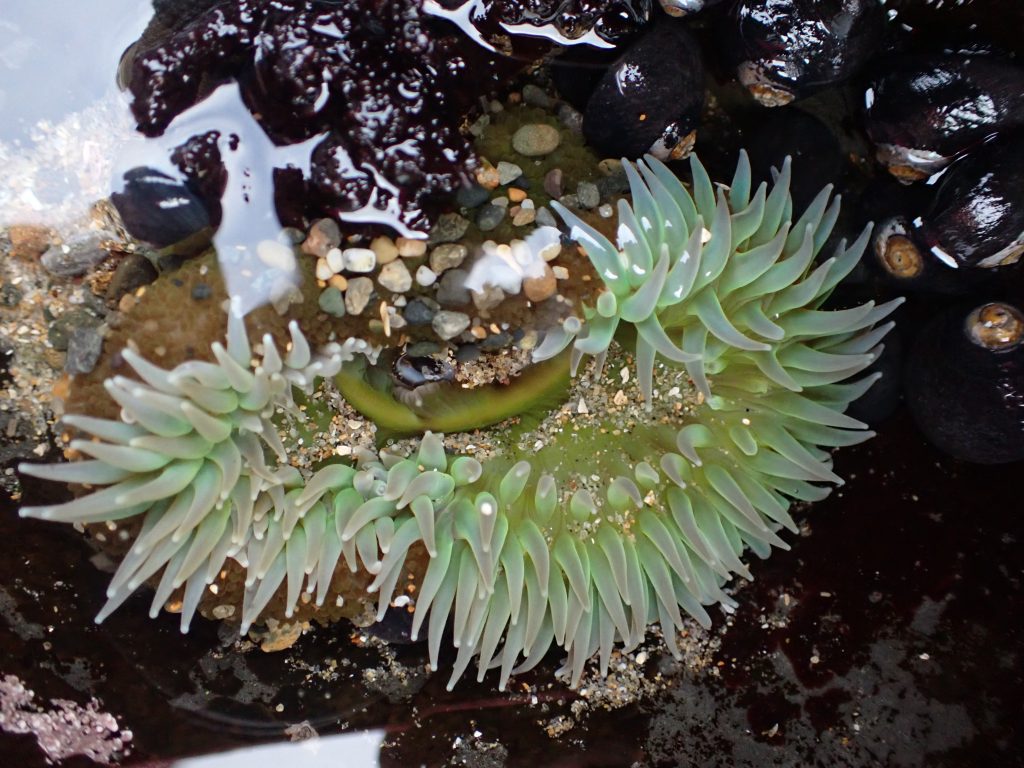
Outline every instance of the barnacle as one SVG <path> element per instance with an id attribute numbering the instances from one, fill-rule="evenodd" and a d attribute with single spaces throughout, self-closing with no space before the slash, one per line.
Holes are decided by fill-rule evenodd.
<path id="1" fill-rule="evenodd" d="M 604 671 L 616 642 L 635 648 L 657 621 L 672 652 L 685 614 L 710 626 L 706 605 L 733 603 L 721 588 L 735 574 L 751 578 L 743 557 L 748 548 L 760 557 L 787 546 L 778 533 L 797 529 L 788 511 L 792 500 L 820 501 L 839 480 L 827 449 L 862 442 L 872 434 L 843 412 L 877 377 L 846 382 L 874 360 L 890 324 L 877 325 L 899 302 L 828 311 L 821 305 L 863 254 L 869 231 L 816 266 L 815 257 L 830 234 L 840 206 L 827 186 L 793 225 L 787 160 L 770 191 L 764 183 L 753 193 L 745 154 L 729 187 L 716 189 L 695 158 L 693 194 L 654 158 L 628 166 L 633 206 L 620 203 L 617 245 L 558 206 L 605 286 L 590 307 L 551 330 L 533 355 L 538 362 L 511 384 L 454 392 L 441 386 L 412 406 L 374 387 L 355 352 L 372 352 L 362 341 L 328 345 L 317 358 L 295 323 L 284 357 L 268 335 L 255 361 L 238 313 L 229 312 L 227 346 L 214 345 L 215 363 L 187 363 L 167 372 L 126 351 L 140 382 L 114 378 L 106 386 L 122 409 L 122 422 L 69 415 L 67 424 L 96 438 L 71 443 L 91 461 L 21 468 L 46 479 L 107 486 L 61 506 L 22 509 L 22 515 L 79 523 L 141 516 L 141 529 L 112 581 L 102 619 L 141 584 L 163 570 L 152 607 L 156 611 L 177 587 L 184 586 L 182 621 L 186 628 L 203 592 L 230 558 L 247 570 L 241 625 L 246 629 L 282 589 L 289 613 L 306 590 L 320 606 L 331 593 L 331 575 L 340 564 L 369 573 L 379 620 L 391 605 L 412 549 L 424 548 L 429 560 L 415 587 L 414 637 L 426 627 L 431 664 L 436 666 L 443 631 L 450 621 L 457 653 L 450 687 L 477 656 L 480 678 L 498 666 L 503 689 L 512 673 L 535 666 L 553 644 L 568 652 L 564 668 L 574 685 L 595 652 Z M 353 463 L 329 463 L 306 475 L 289 466 L 276 424 L 293 406 L 292 389 L 308 389 L 316 377 L 333 377 L 348 403 L 394 435 L 423 435 L 412 452 L 355 450 Z M 647 410 L 623 426 L 612 411 L 546 430 L 536 426 L 570 390 L 569 376 L 587 355 L 596 357 L 584 375 L 594 385 L 605 383 L 604 360 L 635 358 L 638 386 Z M 450 450 L 441 435 L 498 423 L 495 454 L 484 461 Z M 694 387 L 693 407 L 684 410 L 666 402 L 669 383 Z"/>

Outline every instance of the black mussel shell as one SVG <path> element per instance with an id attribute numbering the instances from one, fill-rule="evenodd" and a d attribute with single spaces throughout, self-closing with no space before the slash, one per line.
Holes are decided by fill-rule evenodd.
<path id="1" fill-rule="evenodd" d="M 884 12 L 878 0 L 756 0 L 738 0 L 722 22 L 723 47 L 740 81 L 760 103 L 766 106 L 781 106 L 851 76 L 864 65 L 880 44 L 884 26 Z"/>
<path id="2" fill-rule="evenodd" d="M 984 144 L 975 151 L 953 163 L 945 172 L 936 190 L 931 206 L 921 218 L 914 221 L 917 240 L 946 263 L 962 267 L 995 267 L 1015 264 L 1024 252 L 1024 133 L 1004 134 Z"/>
<path id="3" fill-rule="evenodd" d="M 514 34 L 539 35 L 540 31 L 533 32 L 529 27 L 540 28 L 551 27 L 566 39 L 574 41 L 583 39 L 592 33 L 606 43 L 616 43 L 635 32 L 647 23 L 652 14 L 652 0 L 487 0 L 483 6 L 484 13 L 480 17 L 486 26 L 488 21 L 497 21 L 502 31 Z"/>
<path id="4" fill-rule="evenodd" d="M 912 348 L 905 373 L 905 397 L 916 422 L 928 440 L 945 453 L 970 462 L 992 464 L 1024 460 L 1024 315 L 1019 308 L 1000 301 L 976 306 L 958 307 L 942 313 L 923 328 Z"/>
<path id="5" fill-rule="evenodd" d="M 718 4 L 722 0 L 659 0 L 660 5 L 665 13 L 674 17 L 684 17 L 701 11 L 708 7 Z"/>
<path id="6" fill-rule="evenodd" d="M 584 114 L 583 131 L 587 142 L 604 156 L 636 158 L 648 152 L 662 159 L 677 159 L 686 155 L 692 147 L 704 100 L 704 70 L 697 42 L 681 23 L 663 18 L 646 32 L 606 72 L 590 97 Z"/>
<path id="7" fill-rule="evenodd" d="M 886 64 L 882 75 L 872 78 L 864 93 L 866 131 L 875 146 L 877 158 L 899 179 L 909 182 L 926 178 L 950 163 L 954 156 L 994 133 L 1024 124 L 1024 67 L 996 56 L 952 54 L 940 56 L 908 56 Z"/>
<path id="8" fill-rule="evenodd" d="M 122 190 L 111 194 L 111 200 L 121 217 L 126 230 L 134 237 L 158 248 L 163 248 L 182 241 L 210 226 L 211 218 L 203 202 L 186 183 L 158 170 L 145 167 L 136 167 L 124 173 Z"/>

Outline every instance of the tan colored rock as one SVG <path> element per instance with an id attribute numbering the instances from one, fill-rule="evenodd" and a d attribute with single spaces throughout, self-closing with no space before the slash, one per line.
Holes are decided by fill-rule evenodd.
<path id="1" fill-rule="evenodd" d="M 541 276 L 525 278 L 523 281 L 523 291 L 528 300 L 532 302 L 538 303 L 547 299 L 554 295 L 557 289 L 557 282 L 555 274 L 551 266 L 545 263 L 544 268 L 544 272 Z"/>

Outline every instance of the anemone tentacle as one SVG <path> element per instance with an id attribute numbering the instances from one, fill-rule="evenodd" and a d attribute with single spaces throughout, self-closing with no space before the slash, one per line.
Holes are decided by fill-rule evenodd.
<path id="1" fill-rule="evenodd" d="M 729 189 L 715 189 L 694 157 L 692 194 L 656 159 L 626 165 L 633 205 L 620 204 L 617 245 L 555 203 L 605 285 L 594 305 L 550 332 L 534 355 L 548 360 L 570 345 L 573 371 L 585 355 L 603 359 L 617 348 L 620 326 L 634 326 L 637 380 L 648 408 L 658 400 L 655 371 L 685 371 L 702 397 L 694 412 L 648 420 L 613 440 L 598 424 L 573 435 L 553 435 L 541 449 L 512 442 L 488 462 L 447 452 L 441 435 L 427 430 L 413 456 L 358 450 L 352 464 L 330 464 L 305 475 L 290 465 L 274 419 L 295 409 L 293 390 L 308 391 L 318 377 L 334 377 L 367 344 L 353 340 L 314 353 L 294 322 L 289 348 L 283 356 L 268 335 L 256 361 L 239 315 L 229 311 L 227 346 L 213 345 L 214 363 L 190 362 L 167 372 L 127 350 L 124 357 L 141 381 L 114 377 L 106 388 L 121 407 L 121 422 L 71 415 L 64 422 L 94 439 L 72 441 L 71 448 L 91 458 L 74 464 L 23 465 L 22 472 L 54 480 L 105 486 L 64 505 L 22 509 L 23 515 L 78 524 L 140 517 L 139 533 L 112 580 L 101 620 L 139 586 L 159 574 L 152 613 L 183 586 L 182 629 L 186 630 L 204 591 L 230 558 L 246 569 L 242 630 L 260 618 L 272 597 L 283 592 L 288 616 L 306 593 L 322 606 L 336 568 L 367 572 L 381 619 L 394 601 L 411 549 L 422 545 L 430 559 L 414 593 L 413 636 L 426 630 L 431 663 L 436 669 L 442 634 L 450 623 L 457 652 L 450 688 L 476 657 L 480 677 L 497 667 L 501 689 L 512 675 L 536 665 L 553 644 L 568 653 L 563 669 L 574 686 L 595 653 L 604 672 L 615 644 L 637 647 L 653 623 L 661 624 L 668 648 L 677 655 L 676 631 L 688 616 L 709 627 L 708 606 L 734 604 L 722 587 L 735 575 L 751 578 L 744 553 L 767 557 L 772 547 L 787 548 L 781 530 L 797 531 L 789 510 L 792 500 L 819 501 L 839 482 L 828 450 L 866 440 L 873 433 L 843 412 L 876 378 L 848 382 L 874 360 L 890 324 L 878 325 L 899 302 L 828 312 L 822 304 L 863 253 L 868 232 L 815 265 L 839 211 L 827 187 L 792 225 L 788 159 L 770 190 L 765 183 L 752 192 L 745 154 Z M 595 483 L 582 482 L 572 443 L 586 443 Z M 544 374 L 536 387 L 558 381 Z"/>

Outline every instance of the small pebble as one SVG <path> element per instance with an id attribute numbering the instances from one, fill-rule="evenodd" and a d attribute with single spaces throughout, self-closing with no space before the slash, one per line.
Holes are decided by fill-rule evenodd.
<path id="1" fill-rule="evenodd" d="M 566 280 L 569 276 L 569 272 L 567 268 L 563 266 L 559 265 L 552 268 L 553 274 L 557 280 Z"/>
<path id="2" fill-rule="evenodd" d="M 508 196 L 509 201 L 517 203 L 525 200 L 527 196 L 527 191 L 514 187 L 509 189 Z"/>
<path id="3" fill-rule="evenodd" d="M 579 208 L 579 202 L 578 197 L 574 194 L 565 194 L 558 200 L 562 205 L 568 208 Z"/>
<path id="4" fill-rule="evenodd" d="M 328 251 L 340 245 L 341 241 L 341 233 L 338 225 L 333 219 L 323 218 L 314 222 L 310 228 L 309 233 L 300 249 L 307 254 L 319 257 L 325 257 Z"/>
<path id="5" fill-rule="evenodd" d="M 315 275 L 318 280 L 326 282 L 334 274 L 331 269 L 326 259 L 322 258 L 317 260 L 315 271 Z"/>
<path id="6" fill-rule="evenodd" d="M 84 274 L 108 257 L 108 251 L 102 247 L 102 243 L 116 238 L 112 233 L 103 231 L 90 231 L 69 238 L 63 245 L 53 246 L 47 249 L 41 258 L 42 265 L 49 273 L 62 277 L 72 277 Z"/>
<path id="7" fill-rule="evenodd" d="M 103 338 L 98 328 L 92 327 L 77 327 L 72 330 L 68 338 L 67 357 L 65 364 L 65 370 L 71 374 L 85 374 L 91 372 L 99 359 L 102 350 Z"/>
<path id="8" fill-rule="evenodd" d="M 376 267 L 376 256 L 373 250 L 366 248 L 348 248 L 343 251 L 344 266 L 346 271 L 358 273 L 369 273 Z"/>
<path id="9" fill-rule="evenodd" d="M 509 206 L 510 200 L 508 196 L 499 196 L 491 199 L 491 204 L 498 206 L 502 208 L 506 208 Z"/>
<path id="10" fill-rule="evenodd" d="M 96 329 L 102 321 L 88 310 L 77 308 L 72 308 L 63 313 L 50 323 L 48 330 L 48 339 L 52 347 L 59 351 L 67 350 L 70 337 L 75 330 L 83 328 Z M 134 296 L 127 294 L 124 298 L 132 299 L 134 305 Z"/>
<path id="11" fill-rule="evenodd" d="M 485 285 L 482 291 L 472 291 L 471 293 L 474 306 L 481 311 L 486 311 L 497 307 L 506 297 L 505 293 L 499 286 Z"/>
<path id="12" fill-rule="evenodd" d="M 519 178 L 523 172 L 522 168 L 518 165 L 505 161 L 500 161 L 497 166 L 499 178 L 499 185 L 507 185 Z"/>
<path id="13" fill-rule="evenodd" d="M 149 284 L 156 280 L 158 273 L 150 260 L 141 254 L 133 253 L 123 258 L 117 267 L 105 295 L 106 301 L 113 305 L 125 294 L 133 293 L 139 288 Z"/>
<path id="14" fill-rule="evenodd" d="M 367 277 L 357 277 L 349 280 L 348 288 L 345 293 L 345 307 L 348 314 L 355 315 L 360 315 L 368 304 L 373 294 L 373 281 Z"/>
<path id="15" fill-rule="evenodd" d="M 561 197 L 563 193 L 563 181 L 564 175 L 562 169 L 558 168 L 553 168 L 545 176 L 543 182 L 543 187 L 546 193 L 553 199 L 557 199 Z"/>
<path id="16" fill-rule="evenodd" d="M 435 315 L 431 324 L 433 329 L 438 336 L 445 340 L 451 339 L 463 332 L 470 326 L 470 318 L 465 313 L 443 310 Z"/>
<path id="17" fill-rule="evenodd" d="M 430 325 L 438 309 L 431 306 L 432 302 L 428 303 L 428 300 L 421 298 L 409 301 L 404 311 L 404 316 L 409 325 L 416 326 L 423 326 Z"/>
<path id="18" fill-rule="evenodd" d="M 334 275 L 326 282 L 331 286 L 336 288 L 341 291 L 346 291 L 348 284 L 348 279 L 341 275 Z"/>
<path id="19" fill-rule="evenodd" d="M 521 127 L 512 135 L 512 148 L 520 154 L 529 157 L 541 157 L 549 154 L 559 147 L 561 137 L 557 129 L 547 124 L 529 124 Z"/>
<path id="20" fill-rule="evenodd" d="M 455 354 L 455 360 L 460 363 L 464 364 L 476 361 L 480 356 L 480 347 L 476 344 L 464 344 L 456 349 Z"/>
<path id="21" fill-rule="evenodd" d="M 50 246 L 54 238 L 54 234 L 51 230 L 32 225 L 11 225 L 6 231 L 11 244 L 9 255 L 15 258 L 28 259 L 35 259 L 42 255 Z"/>
<path id="22" fill-rule="evenodd" d="M 535 303 L 538 303 L 547 299 L 554 295 L 557 289 L 556 278 L 553 270 L 549 265 L 545 263 L 544 268 L 544 273 L 538 277 L 528 277 L 523 280 L 523 291 L 527 299 Z"/>
<path id="23" fill-rule="evenodd" d="M 191 295 L 193 300 L 200 301 L 207 299 L 212 295 L 212 289 L 210 285 L 206 283 L 199 283 L 192 288 Z"/>
<path id="24" fill-rule="evenodd" d="M 598 206 L 601 198 L 599 189 L 597 185 L 593 183 L 584 181 L 578 184 L 576 193 L 580 208 L 586 209 L 592 209 Z"/>
<path id="25" fill-rule="evenodd" d="M 609 204 L 606 203 L 598 207 L 598 214 L 603 218 L 609 218 L 613 215 L 614 211 L 613 207 Z"/>
<path id="26" fill-rule="evenodd" d="M 416 283 L 424 287 L 432 286 L 437 280 L 437 274 L 431 269 L 425 265 L 420 265 L 417 269 L 415 276 Z"/>
<path id="27" fill-rule="evenodd" d="M 437 301 L 443 305 L 450 306 L 463 305 L 469 303 L 471 299 L 469 290 L 464 286 L 468 274 L 465 270 L 456 268 L 446 271 L 439 280 L 436 295 Z"/>
<path id="28" fill-rule="evenodd" d="M 557 220 L 552 212 L 546 207 L 542 207 L 537 210 L 535 222 L 540 226 L 557 226 L 558 224 Z"/>
<path id="29" fill-rule="evenodd" d="M 338 248 L 332 248 L 326 253 L 325 260 L 327 265 L 332 275 L 342 272 L 344 269 L 344 257 L 342 251 Z"/>
<path id="30" fill-rule="evenodd" d="M 23 292 L 16 286 L 10 283 L 4 283 L 0 288 L 0 305 L 8 308 L 17 306 L 23 298 Z"/>
<path id="31" fill-rule="evenodd" d="M 327 288 L 321 293 L 318 299 L 318 304 L 321 310 L 327 314 L 337 317 L 343 317 L 346 313 L 345 298 L 341 290 L 332 286 Z"/>
<path id="32" fill-rule="evenodd" d="M 394 242 L 390 237 L 382 236 L 378 236 L 371 241 L 370 248 L 375 253 L 377 264 L 382 265 L 390 263 L 399 257 L 398 250 Z"/>
<path id="33" fill-rule="evenodd" d="M 523 101 L 527 104 L 545 109 L 551 108 L 552 100 L 544 90 L 538 86 L 533 84 L 528 84 L 523 87 L 522 94 Z"/>
<path id="34" fill-rule="evenodd" d="M 256 247 L 256 254 L 260 261 L 270 268 L 290 272 L 295 269 L 295 255 L 292 247 L 274 240 L 266 239 L 260 241 Z"/>
<path id="35" fill-rule="evenodd" d="M 394 293 L 404 293 L 410 289 L 412 285 L 412 277 L 407 267 L 404 262 L 400 260 L 396 260 L 384 266 L 381 270 L 377 279 L 379 284 L 386 289 Z"/>
<path id="36" fill-rule="evenodd" d="M 395 240 L 399 256 L 406 258 L 423 256 L 426 252 L 427 248 L 427 241 L 422 239 L 416 239 L 400 237 Z"/>
<path id="37" fill-rule="evenodd" d="M 499 174 L 496 168 L 485 161 L 476 173 L 476 180 L 479 185 L 487 190 L 494 190 L 499 184 Z"/>
<path id="38" fill-rule="evenodd" d="M 536 217 L 536 210 L 532 208 L 527 208 L 523 207 L 513 217 L 512 222 L 514 226 L 524 226 L 533 223 Z"/>
<path id="39" fill-rule="evenodd" d="M 468 208 L 475 208 L 487 201 L 489 194 L 489 190 L 476 183 L 471 183 L 470 185 L 461 187 L 456 196 L 456 202 L 461 206 Z"/>
<path id="40" fill-rule="evenodd" d="M 455 268 L 461 265 L 469 252 L 465 245 L 454 243 L 447 243 L 438 246 L 431 251 L 429 259 L 430 268 L 439 275 L 449 269 Z"/>
<path id="41" fill-rule="evenodd" d="M 506 212 L 505 208 L 491 204 L 486 204 L 479 209 L 476 220 L 479 228 L 483 231 L 490 231 L 496 228 L 501 222 L 505 218 Z"/>
<path id="42" fill-rule="evenodd" d="M 576 134 L 582 134 L 583 114 L 567 103 L 562 102 L 559 106 L 556 114 L 562 125 L 570 131 Z"/>
<path id="43" fill-rule="evenodd" d="M 457 242 L 464 236 L 470 224 L 469 220 L 456 213 L 445 213 L 440 216 L 431 231 L 428 243 L 432 245 L 436 244 Z"/>

